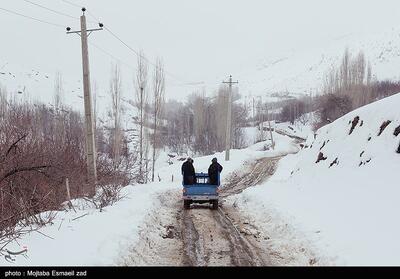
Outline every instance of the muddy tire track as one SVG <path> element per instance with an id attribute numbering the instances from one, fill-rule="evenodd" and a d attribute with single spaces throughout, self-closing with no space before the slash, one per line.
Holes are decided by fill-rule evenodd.
<path id="1" fill-rule="evenodd" d="M 183 212 L 182 238 L 185 247 L 183 265 L 196 266 L 260 266 L 267 265 L 266 261 L 260 257 L 256 247 L 254 247 L 243 238 L 240 232 L 232 223 L 226 215 L 221 209 L 217 210 L 211 210 L 206 207 L 198 207 Z"/>
<path id="2" fill-rule="evenodd" d="M 264 182 L 271 176 L 275 173 L 279 161 L 283 156 L 278 156 L 276 157 L 266 158 L 262 158 L 257 160 L 253 163 L 248 166 L 243 170 L 239 172 L 233 172 L 230 177 L 225 180 L 221 189 L 220 197 L 226 197 L 232 195 L 241 193 L 244 189 L 258 185 Z"/>

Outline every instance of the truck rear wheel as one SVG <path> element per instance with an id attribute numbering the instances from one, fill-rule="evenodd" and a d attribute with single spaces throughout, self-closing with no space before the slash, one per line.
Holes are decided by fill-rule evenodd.
<path id="1" fill-rule="evenodd" d="M 190 202 L 191 204 L 190 200 L 184 200 L 184 209 L 190 209 Z"/>
<path id="2" fill-rule="evenodd" d="M 218 208 L 218 200 L 214 200 L 212 203 L 212 208 L 213 210 L 217 210 Z"/>

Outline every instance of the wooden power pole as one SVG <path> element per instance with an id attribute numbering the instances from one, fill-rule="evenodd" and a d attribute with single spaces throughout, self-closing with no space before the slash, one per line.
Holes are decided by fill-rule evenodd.
<path id="1" fill-rule="evenodd" d="M 229 161 L 230 159 L 231 136 L 231 127 L 232 101 L 232 84 L 237 84 L 238 82 L 239 81 L 234 82 L 232 81 L 232 77 L 231 74 L 228 82 L 222 82 L 229 85 L 228 99 L 227 106 L 227 112 L 226 131 L 226 135 L 225 154 L 225 161 Z"/>
<path id="2" fill-rule="evenodd" d="M 261 137 L 261 141 L 264 141 L 264 109 L 262 101 L 262 96 L 257 96 L 260 98 L 259 109 L 260 125 Z"/>
<path id="3" fill-rule="evenodd" d="M 275 146 L 275 143 L 273 137 L 272 129 L 270 119 L 268 107 L 268 105 L 266 102 L 266 110 L 268 123 L 269 127 L 271 142 L 272 149 L 274 150 Z"/>
<path id="4" fill-rule="evenodd" d="M 103 30 L 103 24 L 99 23 L 100 28 L 94 29 L 87 29 L 86 24 L 85 8 L 82 8 L 83 15 L 80 17 L 81 27 L 81 31 L 70 31 L 71 27 L 67 27 L 67 34 L 74 33 L 80 35 L 81 39 L 82 55 L 83 78 L 84 100 L 85 119 L 86 145 L 87 169 L 87 180 L 90 186 L 89 196 L 93 196 L 95 193 L 95 188 L 97 181 L 96 154 L 94 124 L 92 104 L 91 94 L 90 77 L 89 57 L 88 50 L 88 36 L 94 31 Z"/>

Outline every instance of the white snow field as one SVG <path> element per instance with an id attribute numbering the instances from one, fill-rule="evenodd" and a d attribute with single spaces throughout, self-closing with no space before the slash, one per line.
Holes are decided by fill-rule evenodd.
<path id="1" fill-rule="evenodd" d="M 400 226 L 399 219 L 400 205 L 399 201 L 400 191 L 399 175 L 400 165 L 400 154 L 396 152 L 400 143 L 400 135 L 395 135 L 396 127 L 399 134 L 400 127 L 400 94 L 395 95 L 355 110 L 317 131 L 315 140 L 313 135 L 309 136 L 306 143 L 307 147 L 296 154 L 288 155 L 280 161 L 276 172 L 267 182 L 260 186 L 248 189 L 236 196 L 229 199 L 256 224 L 260 225 L 273 236 L 279 235 L 283 242 L 274 244 L 284 247 L 284 238 L 291 238 L 306 242 L 314 247 L 322 259 L 333 265 L 400 265 Z M 380 135 L 380 127 L 386 121 L 391 121 Z M 350 134 L 353 120 L 359 118 L 352 133 Z M 316 163 L 320 151 L 325 159 Z"/>

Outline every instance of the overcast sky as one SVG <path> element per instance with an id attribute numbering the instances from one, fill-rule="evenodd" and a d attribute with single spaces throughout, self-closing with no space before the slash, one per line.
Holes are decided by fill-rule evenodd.
<path id="1" fill-rule="evenodd" d="M 167 97 L 182 99 L 198 87 L 181 85 L 192 82 L 204 82 L 207 91 L 217 88 L 221 81 L 231 74 L 240 81 L 241 75 L 252 70 L 264 59 L 277 57 L 292 50 L 299 51 L 311 48 L 321 48 L 338 38 L 351 34 L 374 32 L 395 27 L 400 25 L 400 1 L 396 0 L 365 1 L 359 0 L 337 0 L 333 1 L 313 0 L 201 0 L 196 1 L 186 0 L 67 0 L 80 6 L 84 6 L 130 46 L 136 50 L 142 49 L 153 62 L 157 56 L 163 57 L 167 72 Z M 35 68 L 51 73 L 61 71 L 68 82 L 78 81 L 81 76 L 80 38 L 76 35 L 66 35 L 64 27 L 52 26 L 14 15 L 0 10 L 0 27 L 1 33 L 0 56 L 0 68 L 5 62 L 28 68 Z M 106 31 L 92 33 L 89 40 L 124 62 L 122 67 L 125 91 L 131 90 L 136 59 L 135 55 Z M 79 28 L 79 20 L 55 14 L 30 4 L 22 0 L 1 0 L 0 7 L 64 26 L 70 26 L 74 29 Z M 106 91 L 110 73 L 110 64 L 116 61 L 91 46 L 90 55 L 92 78 L 99 83 L 102 91 Z M 80 9 L 60 0 L 29 0 L 36 3 L 78 18 L 81 14 Z M 95 22 L 91 22 L 88 27 L 96 27 Z M 88 21 L 95 19 L 88 15 Z"/>

